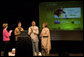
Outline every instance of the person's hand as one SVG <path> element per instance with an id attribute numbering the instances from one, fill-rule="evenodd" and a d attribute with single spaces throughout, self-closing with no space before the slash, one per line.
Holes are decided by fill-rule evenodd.
<path id="1" fill-rule="evenodd" d="M 31 34 L 33 31 L 31 27 L 31 29 Z"/>
<path id="2" fill-rule="evenodd" d="M 10 30 L 9 33 L 12 33 L 13 31 L 14 30 Z"/>
<path id="3" fill-rule="evenodd" d="M 22 29 L 21 31 L 23 31 Z"/>
<path id="4" fill-rule="evenodd" d="M 22 28 L 21 31 L 24 31 Z"/>

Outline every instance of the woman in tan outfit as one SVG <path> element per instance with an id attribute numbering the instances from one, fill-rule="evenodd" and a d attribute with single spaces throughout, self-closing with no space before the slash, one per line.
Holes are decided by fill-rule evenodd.
<path id="1" fill-rule="evenodd" d="M 43 27 L 40 37 L 41 35 L 41 43 L 42 49 L 42 53 L 44 56 L 49 55 L 51 48 L 51 44 L 50 35 L 50 31 L 47 25 L 47 23 L 43 23 Z"/>

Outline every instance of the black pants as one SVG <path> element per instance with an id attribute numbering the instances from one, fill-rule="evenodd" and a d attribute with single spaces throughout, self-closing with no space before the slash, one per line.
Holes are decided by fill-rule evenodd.
<path id="1" fill-rule="evenodd" d="M 9 41 L 4 41 L 4 48 L 3 46 L 4 52 L 4 56 L 8 56 L 9 48 L 10 50 L 9 45 Z"/>

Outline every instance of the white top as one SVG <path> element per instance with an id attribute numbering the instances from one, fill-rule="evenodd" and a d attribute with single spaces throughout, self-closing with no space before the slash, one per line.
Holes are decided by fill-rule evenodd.
<path id="1" fill-rule="evenodd" d="M 39 28 L 36 26 L 33 26 L 29 27 L 28 31 L 28 35 L 30 35 L 31 39 L 36 42 L 36 41 L 40 41 L 38 40 Z"/>

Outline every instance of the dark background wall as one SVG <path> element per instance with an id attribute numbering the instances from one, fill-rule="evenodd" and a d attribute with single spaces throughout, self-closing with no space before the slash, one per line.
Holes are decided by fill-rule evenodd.
<path id="1" fill-rule="evenodd" d="M 68 31 L 58 30 L 59 31 L 55 30 L 51 30 L 51 40 L 55 41 L 60 40 L 65 41 L 63 40 L 68 41 L 83 41 L 83 31 L 79 30 Z"/>

